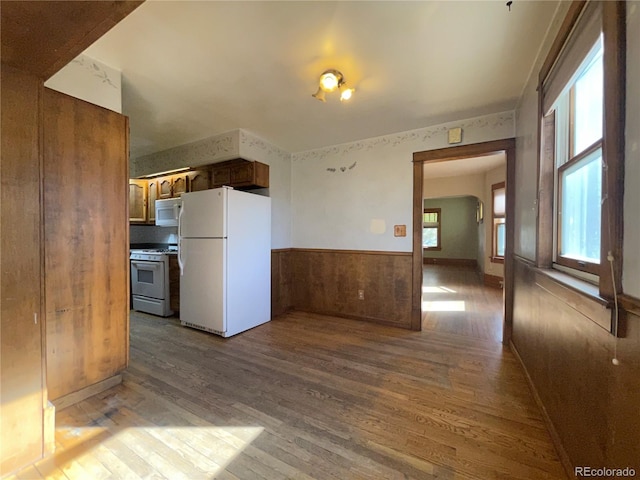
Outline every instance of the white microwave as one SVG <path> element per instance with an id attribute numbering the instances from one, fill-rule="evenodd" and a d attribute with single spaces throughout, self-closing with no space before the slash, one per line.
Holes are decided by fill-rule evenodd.
<path id="1" fill-rule="evenodd" d="M 181 198 L 171 198 L 169 199 L 161 199 L 155 201 L 155 222 L 156 226 L 174 227 L 178 226 L 178 222 L 181 206 Z"/>

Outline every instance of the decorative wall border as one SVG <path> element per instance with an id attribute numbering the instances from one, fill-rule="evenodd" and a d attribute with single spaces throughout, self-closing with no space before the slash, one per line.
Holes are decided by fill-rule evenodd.
<path id="1" fill-rule="evenodd" d="M 360 151 L 368 151 L 376 148 L 389 146 L 394 147 L 409 142 L 424 142 L 437 136 L 444 136 L 448 130 L 454 126 L 465 129 L 496 128 L 509 124 L 513 125 L 515 117 L 514 110 L 458 121 L 397 133 L 322 148 L 300 152 L 292 154 L 292 162 L 312 160 L 322 160 L 330 157 L 343 156 Z"/>

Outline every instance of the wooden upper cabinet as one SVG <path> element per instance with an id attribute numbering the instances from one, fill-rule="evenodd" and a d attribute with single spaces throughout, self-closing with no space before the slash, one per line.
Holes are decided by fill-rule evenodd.
<path id="1" fill-rule="evenodd" d="M 230 185 L 230 168 L 227 166 L 222 167 L 214 166 L 211 173 L 211 184 L 213 188 L 220 187 L 226 185 Z"/>
<path id="2" fill-rule="evenodd" d="M 265 188 L 269 187 L 269 166 L 260 162 L 238 159 L 212 165 L 211 182 L 213 188 L 219 187 L 227 185 L 236 188 L 244 189 L 255 188 Z"/>
<path id="3" fill-rule="evenodd" d="M 197 191 L 206 190 L 210 188 L 210 173 L 209 169 L 202 169 L 189 172 L 189 191 Z"/>
<path id="4" fill-rule="evenodd" d="M 172 186 L 171 177 L 162 177 L 157 180 L 158 186 L 158 199 L 171 198 L 172 196 Z"/>
<path id="5" fill-rule="evenodd" d="M 129 179 L 129 221 L 132 223 L 146 223 L 147 219 L 147 180 L 139 180 Z"/>

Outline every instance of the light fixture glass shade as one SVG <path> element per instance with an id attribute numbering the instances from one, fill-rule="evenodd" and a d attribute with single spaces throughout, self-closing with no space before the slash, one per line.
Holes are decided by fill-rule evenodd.
<path id="1" fill-rule="evenodd" d="M 337 88 L 339 84 L 339 80 L 336 74 L 331 71 L 329 71 L 322 74 L 320 78 L 320 88 L 326 92 L 332 92 Z"/>
<path id="2" fill-rule="evenodd" d="M 340 98 L 341 101 L 348 101 L 352 96 L 355 90 L 355 89 L 351 88 L 347 88 L 345 84 L 342 84 L 340 88 L 341 95 Z"/>

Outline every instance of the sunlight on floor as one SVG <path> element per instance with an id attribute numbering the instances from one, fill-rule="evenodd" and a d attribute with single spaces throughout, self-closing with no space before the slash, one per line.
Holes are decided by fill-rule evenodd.
<path id="1" fill-rule="evenodd" d="M 422 292 L 425 293 L 456 293 L 456 291 L 443 286 L 423 286 L 422 288 Z"/>
<path id="2" fill-rule="evenodd" d="M 422 301 L 422 311 L 428 311 L 451 312 L 461 312 L 465 311 L 465 301 Z"/>
<path id="3" fill-rule="evenodd" d="M 233 427 L 199 426 L 169 427 L 144 427 L 60 427 L 56 429 L 56 439 L 59 447 L 48 466 L 51 472 L 47 472 L 47 464 L 38 467 L 45 476 L 59 468 L 70 478 L 86 478 L 87 474 L 110 473 L 125 477 L 134 475 L 124 458 L 120 458 L 119 453 L 126 452 L 133 453 L 158 472 L 170 478 L 183 478 L 185 473 L 176 462 L 188 464 L 193 474 L 203 478 L 213 478 L 222 471 L 254 440 L 262 433 L 264 427 Z"/>

